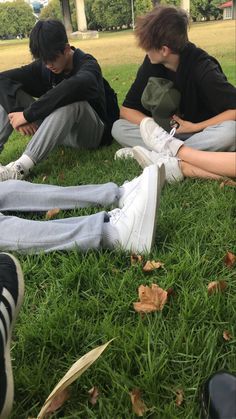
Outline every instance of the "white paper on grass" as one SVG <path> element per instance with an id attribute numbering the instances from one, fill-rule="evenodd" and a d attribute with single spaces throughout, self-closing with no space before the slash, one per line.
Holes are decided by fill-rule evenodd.
<path id="1" fill-rule="evenodd" d="M 104 344 L 100 346 L 95 348 L 86 354 L 76 361 L 64 376 L 55 387 L 46 400 L 42 408 L 37 417 L 37 419 L 43 419 L 46 413 L 48 408 L 52 401 L 56 396 L 73 382 L 79 377 L 95 362 L 110 343 L 113 339 Z"/>

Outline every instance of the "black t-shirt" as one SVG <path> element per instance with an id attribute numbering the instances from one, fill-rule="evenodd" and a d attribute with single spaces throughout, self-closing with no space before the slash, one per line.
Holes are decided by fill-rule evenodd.
<path id="1" fill-rule="evenodd" d="M 200 122 L 210 118 L 226 110 L 236 108 L 236 88 L 228 82 L 226 77 L 222 71 L 221 66 L 214 57 L 212 57 L 192 43 L 188 43 L 180 55 L 180 62 L 176 73 L 167 69 L 161 64 L 151 64 L 150 59 L 146 56 L 143 63 L 139 69 L 135 80 L 127 94 L 123 104 L 126 107 L 137 110 L 147 115 L 151 114 L 141 105 L 141 97 L 148 81 L 149 77 L 162 77 L 174 82 L 174 87 L 178 89 L 181 93 L 180 116 L 184 119 L 193 122 Z"/>

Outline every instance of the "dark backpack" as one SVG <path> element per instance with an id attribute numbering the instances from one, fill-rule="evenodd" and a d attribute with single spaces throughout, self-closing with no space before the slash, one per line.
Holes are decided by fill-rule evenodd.
<path id="1" fill-rule="evenodd" d="M 117 119 L 119 119 L 119 108 L 118 104 L 117 95 L 116 93 L 105 78 L 103 78 L 104 87 L 106 100 L 106 107 L 108 119 L 108 123 L 111 127 Z"/>

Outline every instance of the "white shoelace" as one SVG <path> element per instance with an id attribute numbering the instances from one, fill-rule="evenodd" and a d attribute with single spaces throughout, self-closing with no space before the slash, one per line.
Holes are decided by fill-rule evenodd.
<path id="1" fill-rule="evenodd" d="M 167 132 L 159 126 L 155 128 L 152 134 L 153 138 L 158 137 L 158 141 L 165 140 L 165 141 L 170 140 L 173 138 L 176 132 L 176 128 L 174 126 L 171 130 L 170 133 Z"/>

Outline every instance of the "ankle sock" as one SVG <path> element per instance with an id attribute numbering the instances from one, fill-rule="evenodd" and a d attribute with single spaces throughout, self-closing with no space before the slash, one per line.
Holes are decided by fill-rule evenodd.
<path id="1" fill-rule="evenodd" d="M 109 221 L 108 222 L 104 222 L 103 226 L 102 237 L 102 247 L 108 249 L 112 249 L 116 246 L 115 245 L 119 240 L 119 236 L 116 228 L 111 225 Z"/>

